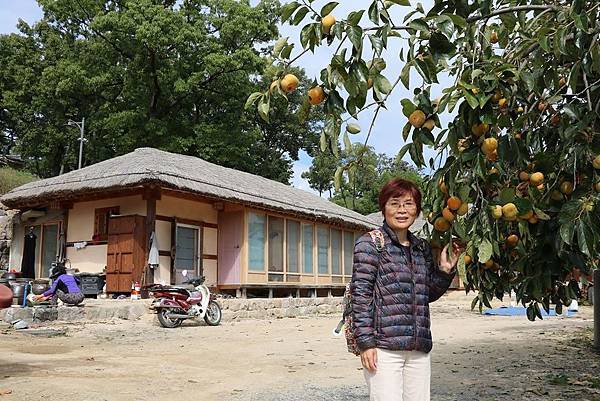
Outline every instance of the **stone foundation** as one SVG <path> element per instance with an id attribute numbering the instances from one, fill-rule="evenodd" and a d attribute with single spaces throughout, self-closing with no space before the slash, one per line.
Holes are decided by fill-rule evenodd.
<path id="1" fill-rule="evenodd" d="M 72 322 L 83 321 L 98 322 L 123 319 L 128 320 L 138 320 L 142 315 L 153 313 L 149 308 L 151 300 L 132 301 L 128 300 L 118 300 L 86 299 L 83 307 L 67 307 L 63 306 L 54 308 L 45 307 L 25 308 L 13 307 L 0 310 L 0 320 L 9 323 L 19 319 L 29 322 L 37 323 L 51 321 L 61 321 Z M 341 319 L 342 305 L 342 297 L 327 297 L 325 298 L 294 298 L 272 299 L 217 299 L 223 311 L 223 322 L 234 321 L 241 319 L 263 319 L 290 318 L 306 316 L 339 315 Z"/>

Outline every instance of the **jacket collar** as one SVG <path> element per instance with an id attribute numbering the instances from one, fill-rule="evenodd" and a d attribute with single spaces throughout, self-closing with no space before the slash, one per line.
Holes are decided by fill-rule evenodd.
<path id="1" fill-rule="evenodd" d="M 408 239 L 410 243 L 411 251 L 418 250 L 424 251 L 423 244 L 424 240 L 417 237 L 412 232 L 408 231 Z M 386 233 L 390 238 L 395 245 L 400 246 L 400 244 L 396 234 L 394 230 L 389 226 L 385 220 L 382 227 L 382 231 Z"/>

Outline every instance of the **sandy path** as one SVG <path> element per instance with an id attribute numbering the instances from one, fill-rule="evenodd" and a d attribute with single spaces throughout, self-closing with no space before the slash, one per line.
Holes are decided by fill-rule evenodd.
<path id="1" fill-rule="evenodd" d="M 152 314 L 137 321 L 120 321 L 115 323 L 53 326 L 67 328 L 67 336 L 49 337 L 34 336 L 6 329 L 0 332 L 0 395 L 3 389 L 12 390 L 12 394 L 0 396 L 0 400 L 285 400 L 361 400 L 366 396 L 359 359 L 345 352 L 343 339 L 330 336 L 338 317 L 282 319 L 267 321 L 242 321 L 211 328 L 201 324 L 188 324 L 179 329 L 169 330 L 158 327 Z M 532 323 L 524 317 L 483 317 L 469 310 L 470 298 L 450 296 L 432 306 L 434 342 L 432 388 L 433 400 L 600 400 L 600 356 L 590 351 L 592 310 L 584 307 L 576 318 L 550 318 Z"/>

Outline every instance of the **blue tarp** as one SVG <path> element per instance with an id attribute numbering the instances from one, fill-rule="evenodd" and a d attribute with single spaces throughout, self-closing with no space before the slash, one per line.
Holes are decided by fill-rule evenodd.
<path id="1" fill-rule="evenodd" d="M 485 315 L 512 316 L 517 316 L 526 315 L 526 308 L 522 306 L 511 306 L 507 307 L 502 307 L 484 310 L 483 313 Z M 545 308 L 541 308 L 541 313 L 543 317 L 552 316 L 557 316 L 554 309 L 550 309 L 550 315 L 543 309 Z M 574 311 L 568 311 L 567 317 L 572 317 L 577 313 Z"/>

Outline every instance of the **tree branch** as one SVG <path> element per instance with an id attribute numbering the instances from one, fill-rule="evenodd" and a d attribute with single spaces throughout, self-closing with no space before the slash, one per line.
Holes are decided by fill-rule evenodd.
<path id="1" fill-rule="evenodd" d="M 495 11 L 489 14 L 480 16 L 476 16 L 468 17 L 466 20 L 467 23 L 475 22 L 484 19 L 488 19 L 498 15 L 520 11 L 546 10 L 552 10 L 556 11 L 560 10 L 560 7 L 552 5 L 524 5 L 520 6 L 509 7 Z"/>
<path id="2" fill-rule="evenodd" d="M 586 86 L 585 90 L 587 95 L 588 105 L 588 109 L 589 111 L 593 111 L 591 98 L 590 91 L 590 86 L 588 82 L 587 75 L 584 70 L 583 72 L 583 79 Z"/>

